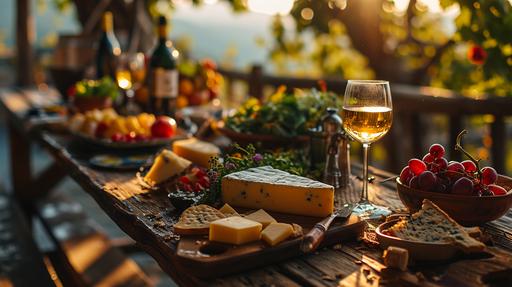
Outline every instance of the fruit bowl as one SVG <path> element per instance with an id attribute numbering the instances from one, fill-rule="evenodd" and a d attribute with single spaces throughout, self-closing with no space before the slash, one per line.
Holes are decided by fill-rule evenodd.
<path id="1" fill-rule="evenodd" d="M 398 194 L 403 204 L 413 212 L 421 209 L 423 199 L 429 199 L 451 216 L 455 220 L 459 223 L 465 226 L 474 226 L 483 224 L 497 219 L 504 215 L 509 210 L 512 205 L 512 178 L 503 175 L 499 175 L 496 184 L 508 191 L 505 195 L 482 196 L 472 196 L 449 193 L 443 193 L 426 191 L 410 187 L 405 185 L 397 177 L 397 188 Z"/>

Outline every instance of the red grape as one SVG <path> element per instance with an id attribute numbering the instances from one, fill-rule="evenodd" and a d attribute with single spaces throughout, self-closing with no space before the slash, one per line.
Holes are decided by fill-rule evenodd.
<path id="1" fill-rule="evenodd" d="M 467 195 L 471 195 L 473 191 L 473 183 L 469 178 L 465 177 L 461 177 L 453 184 L 452 189 L 452 193 L 456 194 Z"/>
<path id="2" fill-rule="evenodd" d="M 410 179 L 409 183 L 409 187 L 416 189 L 419 189 L 418 176 L 414 176 Z"/>
<path id="3" fill-rule="evenodd" d="M 444 156 L 445 152 L 445 150 L 443 146 L 439 144 L 433 144 L 430 146 L 429 153 L 435 158 L 440 158 Z"/>
<path id="4" fill-rule="evenodd" d="M 497 180 L 498 175 L 495 169 L 491 167 L 485 167 L 481 169 L 481 181 L 482 183 L 487 185 L 492 184 L 494 184 Z"/>
<path id="5" fill-rule="evenodd" d="M 191 184 L 191 181 L 189 177 L 185 176 L 181 176 L 179 179 L 180 182 L 184 184 Z"/>
<path id="6" fill-rule="evenodd" d="M 428 191 L 432 189 L 432 188 L 436 183 L 436 177 L 434 173 L 430 171 L 425 171 L 419 175 L 418 180 L 418 184 L 421 189 L 424 190 Z"/>
<path id="7" fill-rule="evenodd" d="M 434 157 L 429 153 L 425 154 L 425 155 L 422 160 L 426 163 L 428 164 L 433 162 L 434 161 Z"/>
<path id="8" fill-rule="evenodd" d="M 446 170 L 447 166 L 448 166 L 448 162 L 445 158 L 441 157 L 440 158 L 436 158 L 433 163 L 431 170 L 434 172 L 438 172 L 441 171 Z"/>
<path id="9" fill-rule="evenodd" d="M 460 163 L 455 161 L 451 161 L 448 165 L 447 168 L 449 171 L 459 172 L 463 173 L 465 169 L 464 166 Z"/>
<path id="10" fill-rule="evenodd" d="M 411 167 L 407 166 L 403 168 L 400 174 L 400 182 L 403 184 L 407 184 L 414 175 L 410 170 L 410 168 Z"/>
<path id="11" fill-rule="evenodd" d="M 504 195 L 508 192 L 502 187 L 494 184 L 489 184 L 491 185 L 488 185 L 489 190 L 493 192 L 495 196 L 496 195 Z"/>
<path id="12" fill-rule="evenodd" d="M 477 167 L 476 167 L 475 163 L 470 160 L 466 160 L 460 163 L 464 166 L 466 172 L 471 173 L 473 173 L 477 171 Z"/>
<path id="13" fill-rule="evenodd" d="M 447 186 L 439 182 L 439 179 L 438 181 L 434 186 L 432 189 L 432 191 L 441 193 L 445 192 L 447 188 L 445 187 Z"/>
<path id="14" fill-rule="evenodd" d="M 427 168 L 426 164 L 422 161 L 418 159 L 414 158 L 410 160 L 409 159 L 408 165 L 411 171 L 416 175 L 418 175 L 424 172 Z"/>

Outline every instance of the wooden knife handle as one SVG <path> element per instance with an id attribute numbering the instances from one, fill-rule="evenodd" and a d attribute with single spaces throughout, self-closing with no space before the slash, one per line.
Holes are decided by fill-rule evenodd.
<path id="1" fill-rule="evenodd" d="M 302 252 L 306 253 L 314 251 L 322 241 L 325 235 L 326 229 L 324 225 L 320 224 L 316 224 L 303 238 L 302 242 L 300 247 Z"/>

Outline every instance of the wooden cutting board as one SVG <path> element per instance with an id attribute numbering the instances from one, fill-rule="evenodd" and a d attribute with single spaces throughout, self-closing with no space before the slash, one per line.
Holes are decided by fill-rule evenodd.
<path id="1" fill-rule="evenodd" d="M 190 270 L 194 270 L 194 274 L 201 278 L 208 278 L 217 277 L 246 270 L 256 267 L 266 265 L 304 254 L 300 250 L 300 244 L 303 237 L 287 240 L 273 247 L 271 247 L 262 241 L 257 241 L 238 246 L 227 244 L 209 241 L 207 235 L 202 236 L 182 236 L 178 245 L 177 253 L 178 259 L 183 266 Z M 321 243 L 320 247 L 334 244 L 345 240 L 354 239 L 362 233 L 366 223 L 353 214 L 347 219 L 336 219 L 327 232 L 323 242 Z M 309 217 L 275 213 L 270 213 L 278 222 L 291 223 L 295 223 L 301 225 L 305 234 L 318 222 L 323 218 Z"/>

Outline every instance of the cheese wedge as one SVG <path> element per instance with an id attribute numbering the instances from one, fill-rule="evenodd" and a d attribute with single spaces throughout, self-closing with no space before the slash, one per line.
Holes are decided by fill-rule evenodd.
<path id="1" fill-rule="evenodd" d="M 189 139 L 179 140 L 174 142 L 172 147 L 174 152 L 179 155 L 193 162 L 194 163 L 207 168 L 209 167 L 210 158 L 220 155 L 220 149 L 213 144 L 207 142 L 201 141 L 195 138 L 191 138 Z"/>
<path id="2" fill-rule="evenodd" d="M 259 209 L 259 210 L 248 215 L 244 216 L 244 218 L 258 222 L 262 224 L 264 229 L 265 228 L 269 225 L 269 224 L 277 222 L 275 219 L 262 209 Z"/>
<path id="3" fill-rule="evenodd" d="M 409 254 L 407 249 L 405 249 L 393 246 L 390 246 L 384 251 L 383 256 L 384 264 L 388 267 L 392 268 L 396 268 L 401 270 L 404 271 L 407 269 L 409 258 Z"/>
<path id="4" fill-rule="evenodd" d="M 218 210 L 227 216 L 239 216 L 241 215 L 228 204 L 225 204 Z"/>
<path id="5" fill-rule="evenodd" d="M 168 179 L 181 173 L 190 166 L 191 162 L 190 161 L 179 156 L 169 150 L 164 149 L 155 159 L 154 162 L 149 171 L 144 178 L 145 182 L 153 186 L 159 184 Z"/>
<path id="6" fill-rule="evenodd" d="M 259 240 L 262 228 L 262 226 L 260 223 L 237 216 L 229 217 L 228 218 L 220 219 L 210 223 L 209 240 L 214 241 L 233 244 L 237 245 Z"/>
<path id="7" fill-rule="evenodd" d="M 266 210 L 300 215 L 320 217 L 325 217 L 333 212 L 334 202 L 334 188 L 329 185 L 303 177 L 294 175 L 268 166 L 264 166 L 249 169 L 237 172 L 224 176 L 221 181 L 221 190 L 223 202 L 236 206 L 256 209 L 261 208 Z"/>
<path id="8" fill-rule="evenodd" d="M 274 246 L 285 240 L 291 236 L 294 232 L 292 225 L 284 223 L 271 223 L 261 232 L 261 237 L 265 242 L 271 246 Z"/>
<path id="9" fill-rule="evenodd" d="M 402 239 L 421 242 L 440 243 L 444 243 L 453 244 L 466 253 L 475 252 L 479 252 L 485 249 L 485 244 L 471 237 L 466 230 L 435 204 L 429 200 L 424 199 L 420 210 L 409 217 L 403 217 L 395 224 L 383 232 Z"/>

